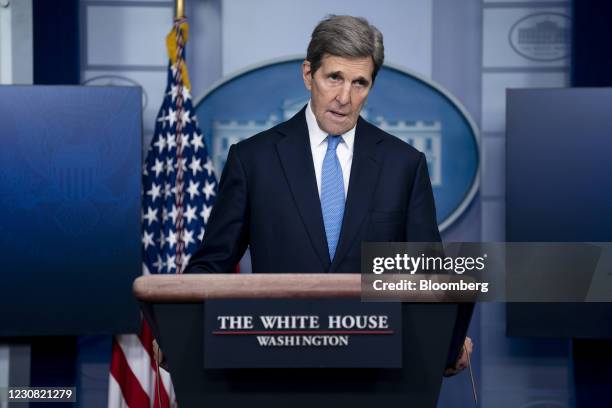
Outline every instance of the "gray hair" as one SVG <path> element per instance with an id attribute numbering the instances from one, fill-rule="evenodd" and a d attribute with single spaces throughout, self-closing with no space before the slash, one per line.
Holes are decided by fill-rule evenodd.
<path id="1" fill-rule="evenodd" d="M 310 42 L 308 46 L 306 60 L 310 62 L 312 76 L 320 66 L 324 56 L 329 55 L 348 58 L 356 58 L 371 57 L 374 64 L 372 76 L 373 82 L 384 60 L 384 49 L 382 33 L 364 18 L 345 15 L 329 15 L 317 25 L 313 31 Z"/>

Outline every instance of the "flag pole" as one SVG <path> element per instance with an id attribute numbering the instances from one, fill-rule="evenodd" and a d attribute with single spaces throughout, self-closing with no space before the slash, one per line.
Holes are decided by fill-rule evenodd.
<path id="1" fill-rule="evenodd" d="M 185 16 L 184 11 L 184 0 L 176 0 L 176 12 L 175 17 L 178 19 L 180 19 L 184 17 Z"/>

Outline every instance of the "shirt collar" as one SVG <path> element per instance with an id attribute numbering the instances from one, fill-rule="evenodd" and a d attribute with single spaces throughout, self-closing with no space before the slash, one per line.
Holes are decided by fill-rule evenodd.
<path id="1" fill-rule="evenodd" d="M 312 148 L 316 147 L 326 141 L 328 134 L 319 127 L 312 109 L 311 105 L 311 101 L 309 101 L 305 113 L 311 147 Z M 353 150 L 355 136 L 356 126 L 340 136 L 351 153 Z"/>

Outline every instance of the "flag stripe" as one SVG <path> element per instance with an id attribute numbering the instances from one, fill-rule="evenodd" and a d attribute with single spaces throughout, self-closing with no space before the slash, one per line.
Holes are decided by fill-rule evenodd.
<path id="1" fill-rule="evenodd" d="M 155 375 L 155 383 L 154 394 L 155 392 L 153 404 L 154 408 L 158 408 L 169 407 L 170 405 L 168 394 L 164 385 L 160 378 Z M 160 369 L 160 376 L 161 374 L 161 367 Z M 159 383 L 159 388 L 158 386 Z M 160 404 L 161 401 L 161 406 Z"/>
<path id="2" fill-rule="evenodd" d="M 176 397 L 174 391 L 174 387 L 173 387 L 170 375 L 167 371 L 162 368 L 160 368 L 160 372 L 163 388 L 165 390 L 167 390 L 168 397 L 169 401 L 176 401 Z M 176 403 L 173 404 L 176 405 Z"/>
<path id="3" fill-rule="evenodd" d="M 119 384 L 113 375 L 109 372 L 109 384 L 108 401 L 108 405 L 119 408 L 129 408 L 129 407 L 124 398 Z"/>
<path id="4" fill-rule="evenodd" d="M 142 322 L 141 333 L 139 334 L 139 338 L 144 348 L 147 352 L 151 361 L 154 361 L 153 346 L 153 340 L 154 338 L 150 327 L 144 319 Z"/>
<path id="5" fill-rule="evenodd" d="M 157 364 L 154 359 L 153 344 L 154 337 L 149 325 L 146 321 L 143 320 L 142 325 L 141 332 L 139 336 L 140 341 L 142 344 L 149 357 L 153 374 L 153 394 L 154 392 L 153 401 L 153 406 L 157 408 L 167 407 L 170 406 L 170 402 L 168 392 L 167 390 L 172 388 L 172 384 L 169 380 L 165 385 L 162 380 L 159 384 L 159 394 L 158 391 L 158 383 L 159 379 L 157 375 Z M 160 368 L 160 376 L 163 369 Z M 161 399 L 161 407 L 159 404 Z"/>
<path id="6" fill-rule="evenodd" d="M 159 366 L 159 371 L 160 377 L 158 377 L 158 369 L 157 364 L 154 359 L 151 359 L 151 368 L 153 373 L 154 379 L 154 406 L 158 408 L 166 407 L 170 406 L 169 389 L 172 390 L 173 387 L 171 381 L 165 384 L 163 381 L 162 372 L 165 370 Z M 161 400 L 161 407 L 159 404 Z"/>
<path id="7" fill-rule="evenodd" d="M 131 370 L 122 349 L 117 341 L 113 341 L 113 346 L 111 368 L 111 374 L 117 382 L 123 396 L 124 403 L 126 403 L 128 407 L 135 408 L 144 408 L 149 407 L 149 398 L 138 379 Z M 109 400 L 109 405 L 113 402 Z"/>
<path id="8" fill-rule="evenodd" d="M 151 368 L 151 358 L 136 335 L 121 335 L 116 336 L 117 342 L 121 348 L 131 371 L 138 380 L 144 390 L 152 390 L 154 383 Z M 146 394 L 150 395 L 153 393 L 149 392 Z"/>

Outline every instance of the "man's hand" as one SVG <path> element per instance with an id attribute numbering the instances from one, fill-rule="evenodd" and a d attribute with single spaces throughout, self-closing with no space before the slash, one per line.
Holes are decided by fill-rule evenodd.
<path id="1" fill-rule="evenodd" d="M 473 345 L 472 340 L 467 336 L 464 342 L 464 345 L 458 358 L 453 367 L 447 368 L 444 372 L 444 377 L 449 377 L 457 374 L 463 370 L 468 366 L 469 362 L 469 357 L 472 353 L 473 349 Z"/>
<path id="2" fill-rule="evenodd" d="M 162 368 L 168 371 L 167 362 L 166 362 L 163 354 L 156 340 L 154 339 L 152 344 L 153 348 L 153 354 L 155 362 Z"/>

